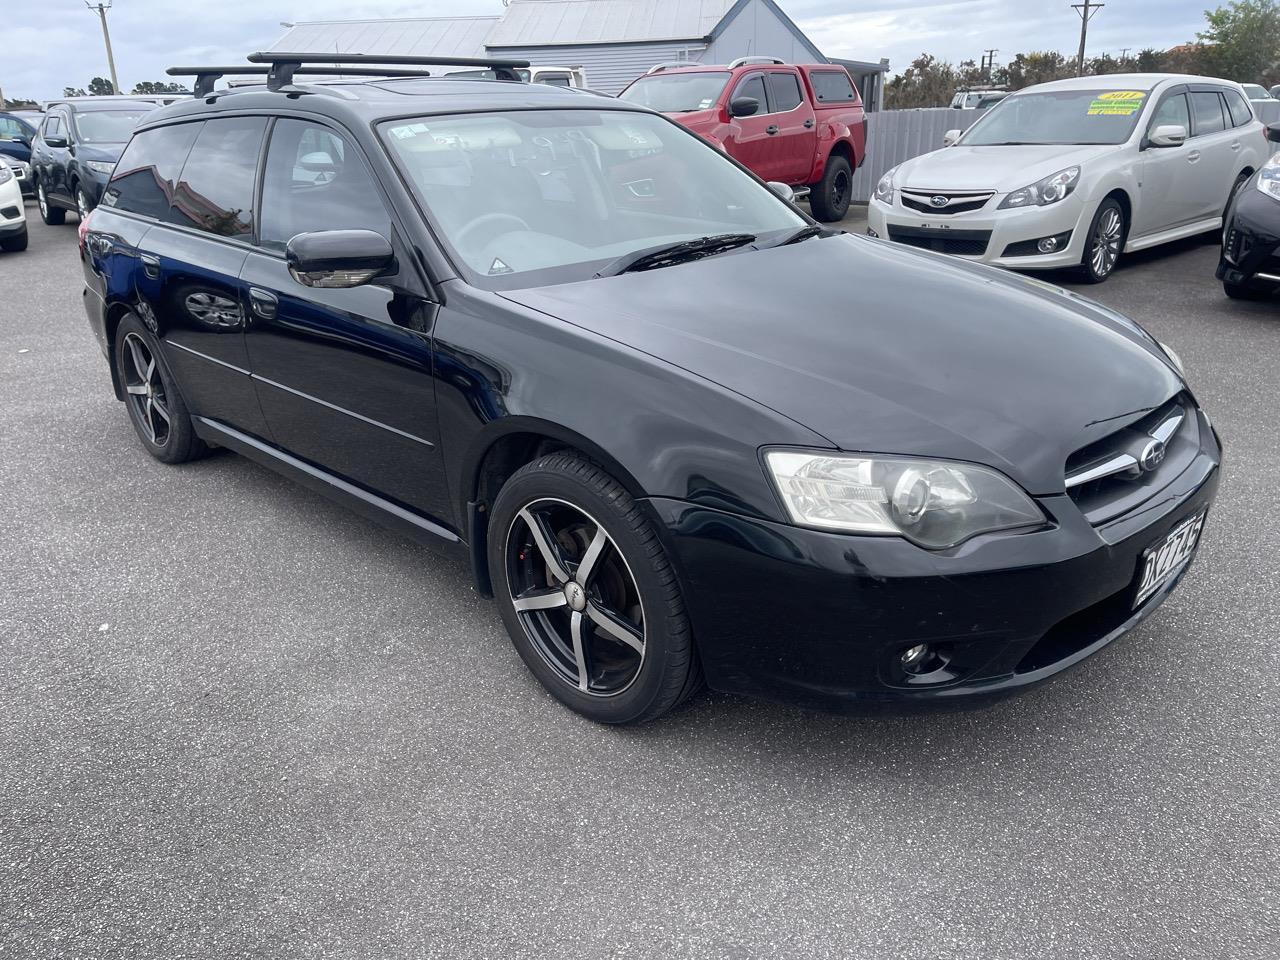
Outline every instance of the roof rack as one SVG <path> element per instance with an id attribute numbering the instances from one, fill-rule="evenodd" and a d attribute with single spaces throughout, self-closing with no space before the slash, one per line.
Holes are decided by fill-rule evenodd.
<path id="1" fill-rule="evenodd" d="M 357 65 L 423 66 L 427 65 L 477 67 L 493 69 L 497 80 L 523 82 L 516 70 L 530 67 L 528 60 L 417 56 L 376 55 L 353 53 L 322 54 L 267 51 L 250 54 L 246 59 L 252 64 L 268 64 L 267 85 L 270 90 L 279 90 L 291 84 L 293 75 L 308 64 Z M 348 69 L 342 73 L 354 75 L 355 71 Z M 374 75 L 387 75 L 385 70 Z"/>
<path id="2" fill-rule="evenodd" d="M 647 75 L 658 73 L 667 70 L 702 65 L 694 61 L 685 60 L 681 61 L 667 61 L 656 64 L 647 70 Z"/>
<path id="3" fill-rule="evenodd" d="M 193 98 L 206 97 L 213 93 L 216 81 L 225 76 L 261 76 L 269 80 L 271 68 L 267 66 L 236 66 L 181 67 L 172 67 L 165 70 L 168 76 L 194 76 Z M 346 76 L 391 78 L 412 77 L 430 77 L 430 73 L 424 70 L 378 69 L 366 67 L 301 67 L 293 72 L 308 75 L 342 77 Z"/>
<path id="4" fill-rule="evenodd" d="M 780 58 L 769 56 L 744 56 L 734 60 L 728 65 L 731 69 L 751 64 L 774 64 L 781 65 L 787 62 Z"/>

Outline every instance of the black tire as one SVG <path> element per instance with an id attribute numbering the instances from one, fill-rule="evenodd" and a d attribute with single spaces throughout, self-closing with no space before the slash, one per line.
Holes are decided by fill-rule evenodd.
<path id="1" fill-rule="evenodd" d="M 833 154 L 828 159 L 821 179 L 811 187 L 810 200 L 811 213 L 816 220 L 826 223 L 838 222 L 846 216 L 851 201 L 853 172 L 851 165 L 846 158 L 838 154 Z"/>
<path id="2" fill-rule="evenodd" d="M 1226 296 L 1232 299 L 1246 301 L 1257 301 L 1269 299 L 1271 292 L 1251 285 L 1247 283 L 1233 283 L 1223 280 L 1223 286 Z"/>
<path id="3" fill-rule="evenodd" d="M 29 238 L 28 230 L 24 227 L 21 233 L 0 239 L 0 250 L 12 253 L 25 251 L 28 248 Z"/>
<path id="4" fill-rule="evenodd" d="M 54 206 L 47 196 L 42 182 L 37 181 L 36 192 L 39 209 L 43 222 L 48 225 L 64 225 L 66 216 L 66 212 L 63 208 Z"/>
<path id="5" fill-rule="evenodd" d="M 196 434 L 181 394 L 152 334 L 134 314 L 123 318 L 116 330 L 113 347 L 113 360 L 125 394 L 125 405 L 139 439 L 150 454 L 158 460 L 171 464 L 183 463 L 204 456 L 209 449 Z"/>
<path id="6" fill-rule="evenodd" d="M 91 202 L 81 186 L 77 185 L 74 190 L 74 194 L 77 206 L 77 213 L 81 220 L 85 219 L 90 212 L 92 212 L 94 206 Z"/>
<path id="7" fill-rule="evenodd" d="M 701 685 L 701 673 L 678 581 L 654 527 L 624 488 L 600 467 L 572 453 L 554 453 L 522 467 L 503 486 L 493 506 L 489 528 L 488 563 L 505 626 L 521 658 L 543 686 L 566 706 L 594 721 L 610 724 L 640 723 L 658 718 L 692 694 Z M 623 610 L 622 620 L 635 636 L 628 647 L 599 627 L 601 611 Z M 516 602 L 536 603 L 548 599 L 546 607 L 517 611 Z M 591 546 L 603 535 L 601 548 L 592 556 Z M 623 594 L 631 596 L 633 603 L 616 599 Z M 563 577 L 553 570 L 552 560 L 559 565 Z M 541 540 L 530 521 L 543 532 Z"/>
<path id="8" fill-rule="evenodd" d="M 1123 208 L 1115 198 L 1108 197 L 1098 207 L 1086 237 L 1081 263 L 1077 270 L 1079 278 L 1087 283 L 1102 283 L 1110 276 L 1119 260 L 1127 234 L 1128 225 Z M 1105 248 L 1101 256 L 1098 249 L 1100 245 Z"/>

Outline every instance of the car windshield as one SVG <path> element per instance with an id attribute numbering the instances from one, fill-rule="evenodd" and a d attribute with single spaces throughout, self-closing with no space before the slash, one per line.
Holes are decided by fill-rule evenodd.
<path id="1" fill-rule="evenodd" d="M 1054 144 L 1121 144 L 1130 137 L 1146 102 L 1147 92 L 1130 90 L 1060 90 L 1022 93 L 1004 98 L 980 119 L 958 142 L 967 146 L 1019 144 L 1047 145 Z"/>
<path id="2" fill-rule="evenodd" d="M 785 202 L 696 136 L 660 116 L 628 111 L 579 109 L 429 117 L 389 121 L 380 126 L 383 138 L 441 238 L 476 285 L 497 289 L 588 279 L 614 261 L 647 249 L 713 236 L 750 235 L 768 243 L 806 225 L 806 221 Z"/>
<path id="3" fill-rule="evenodd" d="M 94 111 L 78 111 L 76 117 L 76 127 L 80 140 L 85 143 L 123 143 L 128 141 L 136 124 L 147 113 L 147 109 L 128 109 L 130 110 Z"/>
<path id="4" fill-rule="evenodd" d="M 690 112 L 710 109 L 715 105 L 730 77 L 729 72 L 710 72 L 653 74 L 639 79 L 620 95 L 620 99 L 642 105 L 661 112 L 670 113 Z"/>

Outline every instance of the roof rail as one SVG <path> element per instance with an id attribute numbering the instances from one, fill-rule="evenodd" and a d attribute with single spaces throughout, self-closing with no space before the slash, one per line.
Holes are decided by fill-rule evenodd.
<path id="1" fill-rule="evenodd" d="M 479 67 L 494 70 L 496 80 L 523 82 L 516 70 L 530 67 L 528 60 L 417 56 L 375 55 L 355 53 L 343 53 L 325 54 L 266 51 L 251 54 L 246 58 L 250 63 L 270 65 L 267 75 L 267 87 L 275 92 L 291 85 L 294 73 L 309 64 L 348 65 L 365 65 L 369 64 L 401 66 L 414 66 L 429 65 Z M 342 71 L 354 75 L 353 69 Z"/>
<path id="2" fill-rule="evenodd" d="M 684 60 L 682 61 L 667 61 L 656 64 L 647 71 L 645 75 L 649 75 L 661 72 L 665 70 L 694 66 L 700 66 L 700 64 L 693 61 Z"/>
<path id="3" fill-rule="evenodd" d="M 167 69 L 166 74 L 172 76 L 194 76 L 193 98 L 205 98 L 213 93 L 215 81 L 225 76 L 261 76 L 269 79 L 271 68 L 267 66 L 239 66 L 173 67 Z M 319 66 L 315 67 L 300 67 L 293 72 L 308 75 L 342 77 L 346 76 L 391 78 L 432 76 L 428 71 L 356 67 L 337 67 Z"/>
<path id="4" fill-rule="evenodd" d="M 730 69 L 752 64 L 774 64 L 781 65 L 787 62 L 780 58 L 769 56 L 744 56 L 734 60 L 728 65 Z"/>

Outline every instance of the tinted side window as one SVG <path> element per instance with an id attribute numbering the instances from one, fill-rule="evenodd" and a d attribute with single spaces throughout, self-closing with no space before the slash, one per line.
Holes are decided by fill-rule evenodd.
<path id="1" fill-rule="evenodd" d="M 775 112 L 786 112 L 798 107 L 802 102 L 802 97 L 797 76 L 790 73 L 771 73 L 767 75 L 769 91 L 771 95 Z"/>
<path id="2" fill-rule="evenodd" d="M 202 123 L 189 123 L 143 131 L 132 139 L 117 164 L 115 173 L 103 196 L 103 205 L 159 219 L 166 219 L 173 198 L 175 183 L 200 129 Z"/>
<path id="3" fill-rule="evenodd" d="M 1221 98 L 1217 92 L 1207 91 L 1191 92 L 1192 109 L 1194 118 L 1194 137 L 1221 131 L 1225 128 Z"/>
<path id="4" fill-rule="evenodd" d="M 850 76 L 846 71 L 823 70 L 811 72 L 810 77 L 817 100 L 822 103 L 841 102 L 851 102 L 855 100 L 855 93 Z M 953 106 L 958 105 L 953 101 Z"/>
<path id="5" fill-rule="evenodd" d="M 17 120 L 5 117 L 0 117 L 0 139 L 13 139 L 21 135 L 25 135 L 26 131 Z"/>
<path id="6" fill-rule="evenodd" d="M 62 135 L 62 126 L 61 117 L 57 115 L 51 115 L 46 120 L 44 125 L 43 134 L 46 137 L 56 137 Z"/>
<path id="7" fill-rule="evenodd" d="M 379 192 L 359 153 L 329 128 L 304 121 L 288 119 L 277 121 L 271 136 L 263 187 L 260 244 L 268 249 L 283 250 L 289 239 L 300 233 L 336 229 L 369 229 L 391 238 L 391 224 Z"/>
<path id="8" fill-rule="evenodd" d="M 178 181 L 169 218 L 172 222 L 221 236 L 245 240 L 253 235 L 253 202 L 258 157 L 266 125 L 265 117 L 242 117 L 207 121 L 197 136 Z"/>
<path id="9" fill-rule="evenodd" d="M 1163 125 L 1180 125 L 1185 129 L 1190 137 L 1192 129 L 1188 104 L 1185 94 L 1180 93 L 1164 100 L 1156 111 L 1151 123 L 1151 129 Z"/>
<path id="10" fill-rule="evenodd" d="M 740 83 L 733 95 L 732 99 L 748 97 L 758 99 L 760 106 L 756 115 L 768 113 L 769 109 L 766 96 L 763 75 L 755 75 Z"/>
<path id="11" fill-rule="evenodd" d="M 1223 91 L 1234 126 L 1244 125 L 1252 121 L 1253 117 L 1251 109 L 1240 94 L 1233 90 Z"/>

